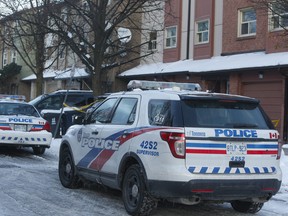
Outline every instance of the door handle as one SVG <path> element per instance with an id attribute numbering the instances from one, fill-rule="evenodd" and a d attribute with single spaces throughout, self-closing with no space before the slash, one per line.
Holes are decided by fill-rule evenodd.
<path id="1" fill-rule="evenodd" d="M 98 135 L 99 132 L 96 130 L 94 131 L 92 131 L 92 135 Z"/>

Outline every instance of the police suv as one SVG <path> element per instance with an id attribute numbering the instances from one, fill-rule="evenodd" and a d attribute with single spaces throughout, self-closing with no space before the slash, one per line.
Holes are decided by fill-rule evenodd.
<path id="1" fill-rule="evenodd" d="M 163 199 L 170 201 L 191 205 L 204 201 L 229 202 L 236 211 L 254 213 L 258 212 L 262 207 L 264 203 L 277 193 L 280 187 L 282 174 L 279 165 L 279 160 L 281 151 L 278 133 L 256 99 L 240 96 L 205 92 L 201 92 L 199 84 L 185 83 L 172 83 L 145 81 L 131 81 L 128 85 L 129 91 L 112 94 L 93 110 L 83 124 L 71 126 L 63 137 L 61 143 L 59 161 L 59 177 L 63 186 L 69 188 L 78 188 L 84 180 L 96 182 L 112 188 L 121 190 L 126 211 L 132 215 L 148 215 L 157 205 L 157 201 Z"/>

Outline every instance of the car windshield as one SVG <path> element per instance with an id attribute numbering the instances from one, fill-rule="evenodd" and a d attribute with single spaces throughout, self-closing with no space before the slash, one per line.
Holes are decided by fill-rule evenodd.
<path id="1" fill-rule="evenodd" d="M 34 107 L 28 104 L 14 103 L 0 103 L 0 115 L 21 115 L 30 116 L 39 117 L 39 114 Z"/>
<path id="2" fill-rule="evenodd" d="M 184 123 L 186 127 L 205 127 L 216 128 L 214 127 L 223 128 L 246 128 L 265 129 L 269 129 L 270 126 L 264 113 L 261 109 L 258 103 L 243 102 L 236 101 L 214 100 L 184 100 L 183 103 Z"/>

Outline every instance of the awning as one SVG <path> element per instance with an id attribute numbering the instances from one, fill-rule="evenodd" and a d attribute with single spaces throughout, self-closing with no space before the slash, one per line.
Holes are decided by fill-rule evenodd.
<path id="1" fill-rule="evenodd" d="M 190 73 L 222 72 L 226 71 L 259 68 L 271 67 L 284 66 L 288 66 L 288 52 L 275 53 L 267 54 L 264 52 L 256 52 L 252 53 L 249 53 L 225 56 L 217 56 L 209 59 L 197 60 L 188 59 L 190 60 L 183 60 L 169 63 L 165 63 L 143 64 L 119 74 L 119 77 L 125 77 L 147 75 L 154 75 L 185 72 Z"/>
<path id="2" fill-rule="evenodd" d="M 75 78 L 84 78 L 89 76 L 89 75 L 84 68 L 75 68 L 73 73 L 72 71 L 72 68 L 67 68 L 64 70 L 56 70 L 48 69 L 43 72 L 43 78 L 46 79 L 52 78 L 55 79 L 69 79 L 73 76 Z M 31 75 L 26 77 L 22 79 L 23 81 L 36 80 L 36 75 L 34 74 Z"/>

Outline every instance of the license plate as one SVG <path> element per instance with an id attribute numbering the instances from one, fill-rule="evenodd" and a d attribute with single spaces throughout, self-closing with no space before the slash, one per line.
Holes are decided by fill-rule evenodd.
<path id="1" fill-rule="evenodd" d="M 16 124 L 14 126 L 14 130 L 17 131 L 27 131 L 26 128 L 27 128 L 26 125 L 24 125 L 18 124 L 20 125 Z"/>
<path id="2" fill-rule="evenodd" d="M 226 151 L 227 155 L 246 155 L 247 153 L 247 145 L 244 143 L 230 143 L 226 144 Z"/>

